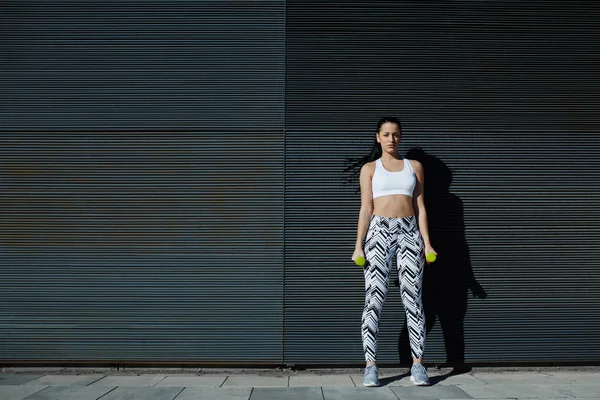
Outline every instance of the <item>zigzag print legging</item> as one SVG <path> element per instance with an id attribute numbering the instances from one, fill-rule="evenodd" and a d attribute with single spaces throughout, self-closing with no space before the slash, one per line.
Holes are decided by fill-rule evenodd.
<path id="1" fill-rule="evenodd" d="M 365 255 L 368 262 L 364 269 L 365 283 L 365 303 L 362 318 L 362 330 L 363 346 L 366 361 L 376 361 L 379 327 L 379 321 L 387 293 L 393 255 L 396 254 L 400 285 L 401 297 L 406 313 L 412 357 L 421 358 L 424 350 L 425 334 L 425 318 L 422 303 L 422 283 L 424 263 L 424 244 L 414 216 L 402 218 L 390 218 L 378 216 L 373 216 L 365 239 L 364 248 Z"/>

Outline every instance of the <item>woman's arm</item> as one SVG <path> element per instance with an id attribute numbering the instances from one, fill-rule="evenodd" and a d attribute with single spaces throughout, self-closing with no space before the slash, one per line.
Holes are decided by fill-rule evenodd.
<path id="1" fill-rule="evenodd" d="M 372 163 L 368 163 L 361 167 L 360 176 L 360 182 L 361 204 L 358 221 L 355 253 L 352 258 L 353 260 L 359 255 L 364 256 L 362 246 L 364 237 L 368 229 L 368 227 L 373 210 L 372 185 L 372 177 L 373 167 Z"/>
<path id="2" fill-rule="evenodd" d="M 432 252 L 436 254 L 431 245 L 429 235 L 427 215 L 424 198 L 424 172 L 421 162 L 414 160 L 410 160 L 411 164 L 416 175 L 417 181 L 413 196 L 413 206 L 418 222 L 419 229 L 424 242 L 426 254 Z"/>

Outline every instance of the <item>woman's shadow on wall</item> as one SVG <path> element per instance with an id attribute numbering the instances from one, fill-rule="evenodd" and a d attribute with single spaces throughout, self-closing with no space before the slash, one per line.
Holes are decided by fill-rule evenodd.
<path id="1" fill-rule="evenodd" d="M 425 311 L 427 335 L 438 320 L 443 332 L 446 354 L 446 365 L 453 367 L 452 373 L 462 373 L 470 370 L 465 361 L 464 321 L 466 316 L 469 291 L 475 297 L 483 299 L 487 296 L 483 288 L 477 283 L 472 270 L 468 245 L 466 241 L 463 205 L 461 199 L 449 191 L 452 180 L 452 171 L 439 159 L 418 148 L 407 151 L 406 158 L 420 161 L 423 165 L 425 180 L 425 200 L 428 217 L 429 233 L 432 245 L 438 254 L 437 260 L 425 267 L 423 286 L 423 302 Z M 412 363 L 407 327 L 405 320 L 398 342 L 400 365 L 408 365 Z"/>

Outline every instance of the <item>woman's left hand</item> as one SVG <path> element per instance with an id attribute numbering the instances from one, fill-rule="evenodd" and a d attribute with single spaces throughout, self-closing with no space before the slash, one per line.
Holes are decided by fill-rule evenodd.
<path id="1" fill-rule="evenodd" d="M 431 245 L 426 245 L 425 248 L 425 256 L 427 256 L 427 254 L 432 253 L 437 257 L 437 253 L 433 248 Z M 428 262 L 427 262 L 428 264 L 430 263 Z"/>

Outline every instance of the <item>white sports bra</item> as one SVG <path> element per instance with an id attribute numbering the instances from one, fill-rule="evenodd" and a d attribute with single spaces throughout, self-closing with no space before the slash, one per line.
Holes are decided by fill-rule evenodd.
<path id="1" fill-rule="evenodd" d="M 372 197 L 376 198 L 381 196 L 399 194 L 406 195 L 412 197 L 414 189 L 416 185 L 416 176 L 410 162 L 405 158 L 403 159 L 404 163 L 404 167 L 402 171 L 394 172 L 387 171 L 384 167 L 380 158 L 376 160 L 376 165 L 372 180 Z"/>

